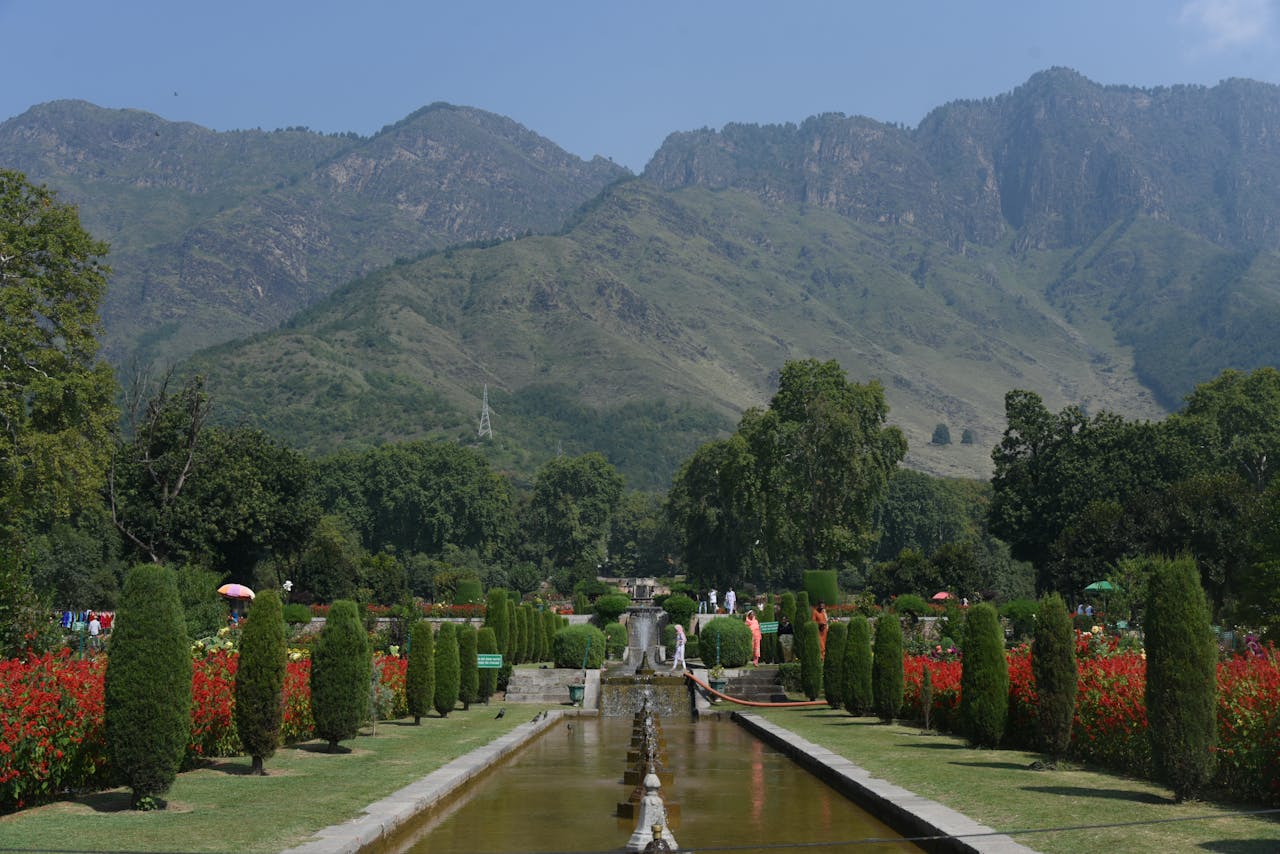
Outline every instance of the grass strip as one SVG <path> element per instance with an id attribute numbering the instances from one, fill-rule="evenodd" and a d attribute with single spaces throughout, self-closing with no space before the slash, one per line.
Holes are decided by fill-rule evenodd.
<path id="1" fill-rule="evenodd" d="M 408 720 L 379 722 L 375 734 L 367 727 L 361 736 L 342 745 L 351 749 L 350 753 L 328 754 L 322 741 L 312 741 L 283 748 L 266 762 L 268 777 L 251 777 L 249 757 L 222 758 L 180 775 L 166 798 L 167 810 L 137 813 L 129 809 L 129 790 L 121 788 L 89 794 L 0 817 L 0 850 L 45 850 L 171 852 L 277 852 L 298 845 L 324 827 L 358 817 L 364 808 L 457 758 L 509 732 L 548 706 L 522 705 L 508 708 L 503 719 L 495 719 L 496 707 L 474 706 L 468 711 L 453 711 L 447 718 L 425 717 L 420 727 Z"/>
<path id="2" fill-rule="evenodd" d="M 1073 765 L 1063 765 L 1057 770 L 1032 770 L 1032 763 L 1045 758 L 1039 754 L 1016 750 L 973 749 L 962 739 L 899 724 L 883 725 L 873 718 L 858 718 L 830 710 L 749 710 L 818 745 L 844 756 L 870 773 L 958 811 L 998 831 L 1162 821 L 1158 824 L 1013 835 L 1017 841 L 1048 854 L 1074 854 L 1081 851 L 1219 851 L 1246 854 L 1280 851 L 1280 819 L 1238 815 L 1262 807 L 1201 801 L 1175 804 L 1169 790 L 1149 782 Z M 1207 820 L 1167 822 L 1176 819 L 1207 815 L 1222 816 Z"/>

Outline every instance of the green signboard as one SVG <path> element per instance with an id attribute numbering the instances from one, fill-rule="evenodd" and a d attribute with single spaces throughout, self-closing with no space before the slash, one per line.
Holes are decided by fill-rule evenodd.
<path id="1" fill-rule="evenodd" d="M 480 669 L 500 669 L 502 666 L 502 654 L 477 654 L 477 667 Z"/>
<path id="2" fill-rule="evenodd" d="M 760 630 L 762 634 L 776 634 L 778 630 L 778 622 L 774 621 L 768 622 L 760 622 Z"/>

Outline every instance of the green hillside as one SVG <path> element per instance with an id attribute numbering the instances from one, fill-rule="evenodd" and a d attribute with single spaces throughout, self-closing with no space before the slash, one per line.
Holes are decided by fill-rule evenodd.
<path id="1" fill-rule="evenodd" d="M 603 450 L 635 486 L 660 487 L 697 444 L 730 428 L 745 408 L 766 403 L 783 362 L 799 357 L 835 358 L 858 380 L 877 379 L 886 386 L 893 421 L 907 432 L 915 466 L 957 475 L 986 472 L 989 450 L 1003 428 L 1003 394 L 1011 387 L 1037 388 L 1051 401 L 1153 416 L 1160 411 L 1134 379 L 1131 358 L 1115 341 L 1089 342 L 1042 294 L 1069 256 L 1047 252 L 1018 260 L 1002 247 L 978 254 L 953 252 L 908 229 L 861 224 L 831 211 L 767 203 L 749 192 L 696 189 L 667 192 L 639 179 L 605 192 L 564 234 L 508 241 L 485 248 L 449 250 L 375 273 L 292 320 L 287 328 L 201 354 L 189 367 L 207 374 L 222 418 L 261 425 L 313 452 L 432 434 L 472 442 L 484 384 L 489 385 L 498 460 L 525 472 L 556 451 Z M 929 437 L 939 421 L 976 435 L 974 445 L 930 446 Z"/>

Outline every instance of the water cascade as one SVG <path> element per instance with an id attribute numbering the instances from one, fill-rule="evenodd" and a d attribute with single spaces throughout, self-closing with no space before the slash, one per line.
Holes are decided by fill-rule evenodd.
<path id="1" fill-rule="evenodd" d="M 687 719 L 692 713 L 692 698 L 683 676 L 657 672 L 654 667 L 664 662 L 663 648 L 660 642 L 660 620 L 666 613 L 660 608 L 652 605 L 650 599 L 637 599 L 627 610 L 628 643 L 621 664 L 609 669 L 601 679 L 600 714 L 606 716 L 632 716 L 640 711 L 647 696 L 655 713 L 667 719 Z"/>

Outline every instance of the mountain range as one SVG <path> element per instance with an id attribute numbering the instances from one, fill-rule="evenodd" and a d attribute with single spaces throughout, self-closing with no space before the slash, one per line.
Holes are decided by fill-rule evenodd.
<path id="1" fill-rule="evenodd" d="M 488 385 L 496 440 L 484 443 L 499 465 L 526 474 L 556 451 L 603 450 L 636 487 L 661 488 L 696 444 L 726 432 L 745 408 L 766 403 L 785 359 L 836 358 L 855 381 L 879 380 L 912 447 L 907 463 L 938 474 L 985 476 L 1003 424 L 1002 395 L 1013 387 L 1038 391 L 1048 402 L 1153 419 L 1174 408 L 1192 387 L 1225 369 L 1280 363 L 1280 87 L 1248 81 L 1154 89 L 1098 85 L 1067 69 L 1050 69 L 998 98 L 944 104 L 913 128 L 832 113 L 792 124 L 672 133 L 639 177 L 604 160 L 581 161 L 507 119 L 467 108 L 435 104 L 369 138 L 318 135 L 302 129 L 221 133 L 72 101 L 43 105 L 0 125 L 0 165 L 21 169 L 79 204 L 87 226 L 112 241 L 114 275 L 104 317 L 111 358 L 178 359 L 207 375 L 222 418 L 258 424 L 315 453 L 431 434 L 474 442 L 482 390 Z M 930 444 L 939 422 L 972 443 Z"/>

